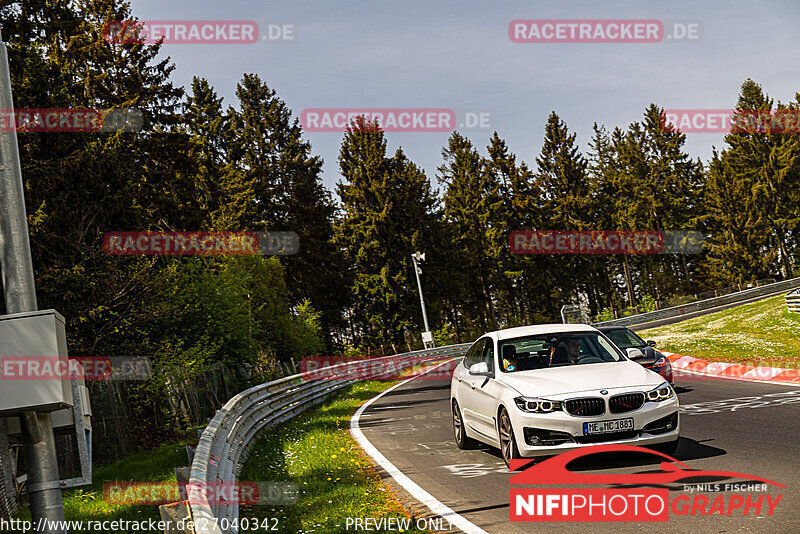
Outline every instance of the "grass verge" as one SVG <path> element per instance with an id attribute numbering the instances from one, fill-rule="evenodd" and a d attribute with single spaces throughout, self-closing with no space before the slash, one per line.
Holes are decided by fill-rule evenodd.
<path id="1" fill-rule="evenodd" d="M 103 487 L 108 482 L 137 481 L 156 482 L 175 481 L 174 467 L 188 465 L 188 460 L 185 448 L 186 443 L 166 445 L 152 450 L 138 452 L 111 464 L 93 469 L 93 483 L 89 486 L 63 491 L 65 519 L 85 522 L 90 521 L 118 520 L 139 521 L 150 519 L 160 520 L 158 505 L 134 505 L 110 504 L 104 500 Z M 28 507 L 20 508 L 18 518 L 26 520 L 31 519 Z M 123 530 L 105 530 L 111 533 L 129 533 L 128 529 Z"/>
<path id="2" fill-rule="evenodd" d="M 344 389 L 324 404 L 305 413 L 278 427 L 270 429 L 257 439 L 239 478 L 244 481 L 291 481 L 298 485 L 299 497 L 295 504 L 283 506 L 241 506 L 239 518 L 259 518 L 258 525 L 276 526 L 278 532 L 346 532 L 346 518 L 409 519 L 408 514 L 394 495 L 389 492 L 369 460 L 349 433 L 349 421 L 359 406 L 394 383 L 373 381 L 355 384 Z M 113 504 L 104 500 L 103 487 L 110 482 L 175 482 L 174 468 L 188 464 L 185 447 L 188 441 L 133 454 L 119 461 L 93 469 L 93 482 L 90 486 L 63 491 L 63 500 L 66 521 L 160 520 L 158 505 Z M 409 530 L 383 529 L 370 525 L 370 532 L 428 532 L 416 529 L 412 522 Z M 30 510 L 24 505 L 16 516 L 19 520 L 30 520 Z M 110 533 L 128 534 L 126 530 L 105 530 Z"/>
<path id="3" fill-rule="evenodd" d="M 240 517 L 277 520 L 277 529 L 281 532 L 309 533 L 313 532 L 330 533 L 346 532 L 346 518 L 402 518 L 409 517 L 396 497 L 386 489 L 380 477 L 348 431 L 350 418 L 360 405 L 393 384 L 385 382 L 364 382 L 345 388 L 341 393 L 318 408 L 313 409 L 282 425 L 268 430 L 255 443 L 239 477 L 243 481 L 263 482 L 272 481 L 291 481 L 298 485 L 299 495 L 295 504 L 280 506 L 241 506 Z M 404 532 L 395 529 L 376 529 L 371 532 Z M 409 532 L 425 532 L 416 529 L 412 520 Z"/>
<path id="4" fill-rule="evenodd" d="M 783 295 L 778 296 L 665 326 L 645 330 L 638 332 L 643 338 L 657 340 L 659 349 L 709 360 L 775 367 L 796 368 L 800 365 L 800 314 L 788 313 Z"/>

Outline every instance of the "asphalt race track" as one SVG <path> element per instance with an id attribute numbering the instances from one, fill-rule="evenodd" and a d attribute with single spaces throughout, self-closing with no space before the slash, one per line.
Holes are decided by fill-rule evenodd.
<path id="1" fill-rule="evenodd" d="M 768 486 L 766 493 L 747 492 L 743 494 L 783 496 L 771 517 L 766 514 L 766 505 L 759 516 L 753 511 L 746 517 L 740 509 L 732 515 L 670 515 L 669 522 L 647 523 L 533 523 L 510 523 L 509 518 L 509 475 L 497 450 L 482 446 L 478 450 L 460 451 L 454 443 L 449 398 L 450 383 L 440 373 L 436 379 L 417 378 L 389 392 L 366 409 L 360 420 L 360 427 L 367 439 L 399 470 L 435 498 L 478 527 L 492 534 L 510 532 L 667 532 L 736 533 L 742 532 L 791 533 L 800 532 L 800 394 L 800 384 L 792 386 L 710 378 L 683 374 L 675 377 L 681 406 L 682 439 L 674 457 L 695 469 L 739 472 L 779 482 L 787 488 Z M 618 456 L 594 457 L 591 463 L 584 462 L 574 469 L 590 473 L 638 473 L 660 470 L 657 462 Z M 686 493 L 683 484 L 739 483 L 743 479 L 687 479 L 669 486 L 670 500 Z M 707 492 L 711 502 L 720 493 Z M 726 499 L 733 493 L 725 491 Z"/>

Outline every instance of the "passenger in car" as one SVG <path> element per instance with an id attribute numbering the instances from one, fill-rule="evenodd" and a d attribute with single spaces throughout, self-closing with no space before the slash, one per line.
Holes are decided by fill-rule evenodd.
<path id="1" fill-rule="evenodd" d="M 503 370 L 508 372 L 517 370 L 517 366 L 518 364 L 517 359 L 516 350 L 515 346 L 511 345 L 504 345 L 503 348 Z"/>

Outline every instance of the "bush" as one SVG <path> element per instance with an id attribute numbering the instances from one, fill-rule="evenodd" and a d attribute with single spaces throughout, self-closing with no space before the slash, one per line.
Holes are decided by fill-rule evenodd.
<path id="1" fill-rule="evenodd" d="M 658 308 L 658 303 L 657 299 L 650 295 L 644 295 L 641 300 L 640 305 L 644 310 L 646 312 L 656 311 Z"/>

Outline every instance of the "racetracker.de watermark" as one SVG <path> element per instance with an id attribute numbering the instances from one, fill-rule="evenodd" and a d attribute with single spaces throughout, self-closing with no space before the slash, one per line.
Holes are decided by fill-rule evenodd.
<path id="1" fill-rule="evenodd" d="M 760 359 L 757 365 L 708 361 L 700 359 L 695 359 L 689 362 L 682 362 L 680 358 L 672 362 L 674 377 L 692 381 L 713 380 L 717 381 L 721 378 L 740 379 L 752 381 L 800 382 L 800 362 L 783 359 Z M 695 311 L 687 306 L 678 309 L 686 309 L 685 313 Z"/>
<path id="2" fill-rule="evenodd" d="M 279 23 L 261 23 L 251 20 L 126 20 L 122 21 L 110 21 L 104 24 L 102 33 L 107 42 L 114 44 L 154 44 L 160 41 L 166 44 L 250 44 L 262 42 L 293 41 L 296 37 L 296 28 L 295 24 Z"/>
<path id="3" fill-rule="evenodd" d="M 294 231 L 244 232 L 212 232 L 208 231 L 184 232 L 109 232 L 104 235 L 104 250 L 110 255 L 291 255 L 299 252 L 299 237 Z"/>
<path id="4" fill-rule="evenodd" d="M 453 370 L 460 360 L 450 361 L 429 370 L 430 362 L 423 362 L 413 361 L 401 356 L 380 358 L 364 360 L 353 360 L 343 357 L 308 357 L 301 360 L 301 370 L 304 381 L 323 380 L 363 380 L 394 381 L 403 378 L 414 377 L 425 380 L 448 380 L 452 378 Z"/>
<path id="5" fill-rule="evenodd" d="M 800 110 L 742 110 L 720 109 L 666 109 L 661 116 L 661 129 L 667 131 L 677 130 L 683 133 L 732 133 L 736 134 L 759 133 L 782 133 L 787 134 L 800 132 Z"/>
<path id="6" fill-rule="evenodd" d="M 527 231 L 514 231 L 510 233 L 508 242 L 510 251 L 515 254 L 697 254 L 703 251 L 703 234 L 695 231 L 576 231 L 551 230 L 531 230 Z"/>
<path id="7" fill-rule="evenodd" d="M 344 133 L 360 116 L 368 126 L 376 124 L 383 132 L 450 132 L 457 129 L 490 129 L 492 125 L 492 115 L 490 111 L 470 110 L 456 110 L 449 108 L 310 108 L 302 111 L 300 117 L 301 125 L 305 131 Z"/>
<path id="8" fill-rule="evenodd" d="M 511 41 L 517 43 L 647 43 L 693 41 L 701 39 L 703 31 L 702 23 L 695 21 L 680 21 L 649 19 L 517 19 L 509 23 L 508 34 Z"/>
<path id="9" fill-rule="evenodd" d="M 156 505 L 167 504 L 179 501 L 186 501 L 190 504 L 207 504 L 272 505 L 293 504 L 297 500 L 299 492 L 297 484 L 291 481 L 265 482 L 250 482 L 246 481 L 228 482 L 175 482 L 124 481 L 120 482 L 107 482 L 103 489 L 103 499 L 109 505 Z"/>
<path id="10" fill-rule="evenodd" d="M 143 124 L 143 115 L 140 110 L 131 108 L 117 108 L 105 110 L 90 108 L 17 108 L 0 110 L 0 132 L 39 133 L 58 132 L 65 133 L 132 132 L 141 131 Z"/>
<path id="11" fill-rule="evenodd" d="M 0 356 L 0 380 L 73 380 L 77 379 L 88 380 L 146 380 L 150 378 L 152 371 L 149 357 L 101 357 L 79 356 L 66 359 L 55 356 Z"/>

